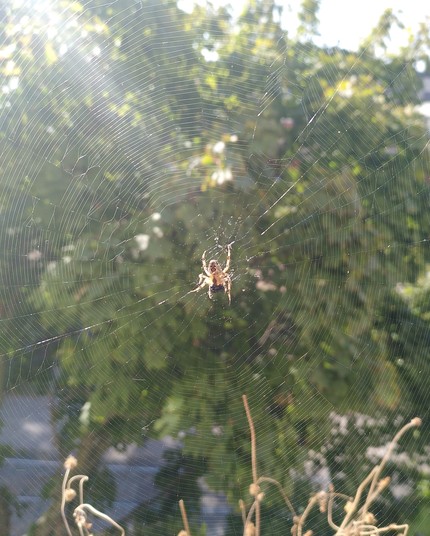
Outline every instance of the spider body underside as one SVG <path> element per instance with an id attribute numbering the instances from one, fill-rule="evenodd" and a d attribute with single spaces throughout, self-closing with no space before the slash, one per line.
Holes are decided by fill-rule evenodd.
<path id="1" fill-rule="evenodd" d="M 223 291 L 228 295 L 229 303 L 231 305 L 231 278 L 228 272 L 230 267 L 231 251 L 231 246 L 227 245 L 227 258 L 225 267 L 223 269 L 217 260 L 211 259 L 207 265 L 205 259 L 206 251 L 203 252 L 202 259 L 202 264 L 203 272 L 199 276 L 198 287 L 190 292 L 196 292 L 208 285 L 208 295 L 211 300 L 214 293 Z"/>

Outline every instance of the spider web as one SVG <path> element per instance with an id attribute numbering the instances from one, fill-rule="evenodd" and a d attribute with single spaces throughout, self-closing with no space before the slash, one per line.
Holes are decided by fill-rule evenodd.
<path id="1" fill-rule="evenodd" d="M 95 498 L 120 523 L 137 510 L 143 526 L 148 520 L 137 509 L 160 500 L 153 492 L 153 479 L 163 462 L 153 452 L 187 444 L 177 483 L 170 475 L 171 500 L 198 501 L 190 453 L 219 463 L 218 482 L 209 479 L 203 485 L 203 516 L 210 534 L 236 534 L 237 525 L 227 525 L 225 496 L 212 491 L 217 487 L 231 498 L 234 494 L 218 485 L 243 458 L 242 445 L 250 442 L 240 395 L 247 393 L 256 408 L 266 408 L 266 419 L 258 419 L 259 460 L 263 467 L 282 435 L 295 392 L 301 406 L 294 428 L 303 458 L 301 467 L 282 466 L 273 477 L 297 484 L 296 496 L 305 500 L 309 485 L 326 488 L 331 477 L 325 465 L 331 449 L 351 432 L 342 457 L 358 475 L 363 459 L 353 459 L 364 435 L 369 435 L 370 461 L 379 459 L 377 450 L 410 415 L 412 403 L 404 403 L 392 367 L 378 361 L 380 339 L 366 339 L 368 333 L 393 333 L 420 351 L 413 364 L 418 375 L 425 369 L 427 341 L 421 318 L 394 313 L 381 305 L 388 287 L 401 296 L 407 283 L 415 283 L 423 269 L 428 229 L 415 228 L 427 201 L 428 147 L 423 121 L 413 116 L 414 98 L 404 89 L 408 84 L 418 93 L 415 75 L 406 65 L 390 78 L 383 74 L 383 62 L 365 62 L 373 53 L 370 43 L 344 65 L 329 61 L 321 70 L 327 89 L 311 70 L 292 77 L 291 43 L 282 24 L 277 35 L 250 35 L 251 50 L 233 36 L 238 27 L 223 32 L 213 10 L 194 18 L 198 31 L 191 32 L 193 19 L 170 3 L 123 1 L 109 3 L 19 4 L 4 7 L 3 56 L 4 66 L 1 211 L 2 273 L 2 360 L 4 388 L 2 444 L 9 446 L 1 472 L 5 483 L 25 506 L 21 521 L 14 513 L 12 534 L 22 534 L 50 504 L 40 499 L 42 484 L 61 475 L 59 461 L 67 448 L 78 448 L 78 426 L 98 427 L 101 421 L 121 415 L 120 431 L 90 489 Z M 207 288 L 195 293 L 203 253 L 225 265 L 227 246 L 231 244 L 232 307 L 223 292 L 208 300 Z M 384 98 L 388 95 L 410 110 L 411 121 L 387 136 L 383 121 Z M 130 408 L 130 420 L 124 417 L 124 399 L 131 388 L 148 398 L 139 420 Z M 213 444 L 241 421 L 243 438 L 230 444 L 230 453 L 213 454 Z M 371 296 L 355 321 L 343 322 L 354 310 L 347 297 L 352 288 L 358 303 L 362 291 Z M 174 433 L 177 399 L 188 400 L 190 421 Z M 396 218 L 410 228 L 392 243 L 386 243 L 387 228 Z M 314 57 L 316 45 L 303 35 L 294 52 Z M 421 386 L 415 398 L 427 408 L 426 380 L 411 380 L 410 386 Z M 321 433 L 307 431 L 307 415 L 328 423 Z M 379 373 L 378 392 L 363 403 L 362 392 Z M 246 498 L 250 479 L 238 471 L 237 483 Z M 419 505 L 406 505 L 399 523 L 412 518 Z M 355 248 L 352 228 L 367 235 Z M 397 180 L 415 173 L 418 178 L 412 185 Z M 229 65 L 219 63 L 234 42 Z M 26 478 L 11 482 L 18 465 Z M 366 84 L 379 95 L 367 101 Z M 269 31 L 268 12 L 258 22 Z M 333 386 L 323 367 L 334 369 Z M 397 158 L 414 146 L 408 159 Z M 124 476 L 131 465 L 135 479 Z M 92 411 L 100 421 L 87 421 Z M 405 491 L 399 483 L 393 494 Z M 153 534 L 166 529 L 156 525 Z"/>

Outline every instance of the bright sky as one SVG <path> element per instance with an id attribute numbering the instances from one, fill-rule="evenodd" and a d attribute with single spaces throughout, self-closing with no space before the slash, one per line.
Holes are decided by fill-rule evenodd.
<path id="1" fill-rule="evenodd" d="M 420 22 L 424 22 L 426 18 L 430 16 L 430 3 L 426 0 L 327 0 L 321 0 L 319 16 L 320 24 L 320 32 L 323 44 L 336 45 L 349 49 L 356 49 L 361 40 L 366 37 L 371 29 L 375 27 L 381 15 L 388 8 L 392 8 L 397 15 L 401 12 L 400 18 L 406 27 L 414 31 Z M 397 46 L 405 43 L 406 36 L 399 33 L 392 36 L 394 40 L 398 41 Z M 295 0 L 287 3 L 294 5 L 295 9 L 300 5 L 300 1 Z"/>
<path id="2" fill-rule="evenodd" d="M 321 39 L 320 44 L 326 44 L 332 46 L 338 46 L 348 49 L 356 49 L 361 40 L 367 36 L 372 28 L 375 27 L 382 13 L 388 8 L 392 8 L 396 14 L 401 12 L 401 19 L 405 26 L 413 30 L 430 15 L 430 2 L 426 0 L 321 0 L 319 14 Z M 301 4 L 301 0 L 277 0 L 286 6 L 283 26 L 294 34 L 297 24 L 296 14 Z M 224 5 L 230 3 L 240 13 L 247 0 L 212 0 L 215 5 Z M 406 35 L 395 34 L 393 38 L 398 46 L 405 43 Z M 180 0 L 179 4 L 184 10 L 189 10 L 194 0 Z"/>

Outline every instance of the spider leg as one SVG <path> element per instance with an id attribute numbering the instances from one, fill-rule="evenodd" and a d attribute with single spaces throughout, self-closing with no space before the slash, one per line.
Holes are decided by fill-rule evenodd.
<path id="1" fill-rule="evenodd" d="M 204 274 L 199 274 L 199 280 L 197 284 L 198 286 L 194 289 L 189 292 L 195 292 L 201 289 L 207 284 L 206 282 L 206 278 Z"/>
<path id="2" fill-rule="evenodd" d="M 202 255 L 202 266 L 204 273 L 208 276 L 210 276 L 211 275 L 208 269 L 205 258 L 206 250 L 205 250 Z"/>
<path id="3" fill-rule="evenodd" d="M 227 256 L 226 265 L 224 269 L 223 270 L 224 273 L 227 273 L 229 269 L 230 265 L 231 255 L 231 246 L 232 245 L 228 244 L 227 249 Z"/>
<path id="4" fill-rule="evenodd" d="M 229 305 L 231 305 L 231 280 L 230 276 L 227 275 L 225 279 L 224 285 L 225 289 L 225 293 L 227 293 L 229 301 Z"/>

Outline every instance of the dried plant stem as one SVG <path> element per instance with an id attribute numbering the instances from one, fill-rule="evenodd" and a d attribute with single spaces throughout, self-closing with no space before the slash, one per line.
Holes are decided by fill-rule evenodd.
<path id="1" fill-rule="evenodd" d="M 407 430 L 421 425 L 421 419 L 415 418 L 398 432 L 389 444 L 380 464 L 375 466 L 360 484 L 353 498 L 340 493 L 335 493 L 332 484 L 327 492 L 321 491 L 311 497 L 302 515 L 297 516 L 290 500 L 279 482 L 272 478 L 264 476 L 258 477 L 255 427 L 252 418 L 246 395 L 242 395 L 245 410 L 250 430 L 251 442 L 251 458 L 253 482 L 250 487 L 250 493 L 255 498 L 247 514 L 244 501 L 239 501 L 244 528 L 242 536 L 246 536 L 251 533 L 255 536 L 260 536 L 260 503 L 264 495 L 260 488 L 260 484 L 265 482 L 276 486 L 293 516 L 293 526 L 290 532 L 295 536 L 312 536 L 312 530 L 303 533 L 305 523 L 313 507 L 319 503 L 321 513 L 327 513 L 327 521 L 330 527 L 335 530 L 336 536 L 375 536 L 391 531 L 402 531 L 400 536 L 406 536 L 409 528 L 407 524 L 398 525 L 394 523 L 384 527 L 379 528 L 374 525 L 376 521 L 372 513 L 368 511 L 369 506 L 388 485 L 390 481 L 390 477 L 380 478 L 383 470 L 391 456 L 396 446 L 398 441 Z M 340 526 L 336 525 L 333 520 L 333 506 L 335 497 L 346 500 L 345 511 L 345 516 Z M 366 488 L 369 488 L 364 500 L 362 498 Z M 251 521 L 255 513 L 255 526 Z"/>
<path id="2" fill-rule="evenodd" d="M 280 483 L 276 480 L 269 477 L 262 476 L 258 478 L 257 483 L 258 485 L 263 482 L 271 483 L 277 487 L 286 504 L 293 516 L 297 516 L 291 502 L 282 487 Z M 244 501 L 240 500 L 239 503 L 241 510 L 244 529 L 244 536 L 246 535 L 247 526 L 251 522 L 252 516 L 256 510 L 259 501 L 258 496 L 254 501 L 247 515 L 246 516 L 246 511 Z"/>
<path id="3" fill-rule="evenodd" d="M 89 504 L 83 502 L 84 492 L 83 485 L 89 478 L 85 475 L 76 475 L 69 479 L 70 472 L 77 466 L 77 459 L 73 456 L 69 456 L 64 463 L 65 471 L 61 488 L 61 502 L 60 509 L 65 528 L 68 536 L 73 536 L 65 513 L 65 504 L 76 497 L 76 492 L 71 486 L 75 481 L 79 481 L 79 504 L 74 510 L 73 516 L 80 535 L 81 536 L 90 536 L 90 531 L 91 523 L 87 523 L 87 511 L 93 515 L 100 518 L 109 523 L 120 531 L 121 536 L 125 536 L 125 530 L 109 516 L 101 512 Z"/>
<path id="4" fill-rule="evenodd" d="M 361 510 L 362 510 L 363 515 L 366 514 L 369 506 L 379 493 L 380 492 L 374 492 L 381 474 L 384 468 L 399 440 L 404 434 L 404 433 L 410 429 L 421 425 L 421 419 L 417 418 L 414 418 L 407 424 L 400 429 L 389 444 L 388 448 L 379 465 L 375 466 L 376 471 L 374 473 L 373 477 L 367 497 L 366 501 Z"/>
<path id="5" fill-rule="evenodd" d="M 356 511 L 362 494 L 364 489 L 369 483 L 372 479 L 374 474 L 376 471 L 376 467 L 374 467 L 367 477 L 362 482 L 357 489 L 357 491 L 349 510 L 346 515 L 339 528 L 340 531 L 342 531 L 350 520 Z"/>
<path id="6" fill-rule="evenodd" d="M 62 484 L 61 501 L 60 509 L 62 518 L 67 532 L 68 536 L 72 536 L 72 535 L 67 519 L 65 512 L 65 506 L 66 500 L 65 493 L 67 485 L 68 478 L 70 473 L 70 469 L 67 468 L 64 475 Z"/>
<path id="7" fill-rule="evenodd" d="M 328 494 L 327 518 L 327 521 L 331 528 L 335 530 L 339 530 L 341 528 L 335 524 L 333 520 L 333 506 L 334 498 L 338 497 L 344 499 L 348 501 L 352 501 L 351 497 L 341 493 L 335 493 L 332 488 Z"/>
<path id="8" fill-rule="evenodd" d="M 246 524 L 246 510 L 244 501 L 241 498 L 239 501 L 239 505 L 241 512 L 243 525 L 245 526 Z"/>
<path id="9" fill-rule="evenodd" d="M 285 503 L 292 514 L 294 516 L 296 516 L 296 513 L 292 504 L 284 490 L 279 482 L 272 478 L 263 476 L 258 478 L 257 483 L 258 484 L 265 482 L 270 483 L 276 486 L 278 489 Z"/>
<path id="10" fill-rule="evenodd" d="M 184 528 L 187 534 L 187 536 L 191 536 L 187 515 L 184 502 L 182 499 L 179 501 L 179 505 L 183 522 Z"/>
<path id="11" fill-rule="evenodd" d="M 318 494 L 314 494 L 316 495 L 312 496 L 307 505 L 302 515 L 298 518 L 297 525 L 297 536 L 302 536 L 302 530 L 305 523 L 307 517 L 314 506 L 319 501 Z"/>
<path id="12" fill-rule="evenodd" d="M 400 429 L 389 444 L 387 450 L 382 459 L 380 464 L 375 466 L 359 486 L 354 499 L 349 506 L 348 510 L 340 526 L 337 534 L 340 535 L 346 534 L 346 530 L 354 515 L 357 511 L 362 494 L 366 486 L 370 484 L 369 490 L 364 504 L 359 511 L 359 518 L 354 524 L 362 525 L 360 534 L 375 534 L 389 530 L 396 530 L 392 527 L 399 527 L 399 529 L 406 530 L 407 525 L 390 525 L 391 529 L 386 527 L 378 529 L 375 527 L 363 531 L 363 526 L 371 527 L 363 521 L 368 511 L 369 507 L 382 490 L 389 484 L 389 478 L 380 480 L 381 473 L 391 456 L 393 451 L 396 446 L 398 441 L 406 431 L 413 427 L 417 427 L 421 425 L 421 419 L 415 418 Z"/>
<path id="13" fill-rule="evenodd" d="M 378 528 L 377 526 L 367 524 L 363 522 L 358 521 L 354 521 L 351 526 L 345 532 L 339 533 L 343 536 L 357 535 L 358 536 L 376 536 L 383 533 L 402 530 L 403 531 L 401 536 L 406 536 L 410 525 L 404 524 L 400 525 L 393 523 L 385 527 Z"/>
<path id="14" fill-rule="evenodd" d="M 74 481 L 79 480 L 79 502 L 82 503 L 84 502 L 83 495 L 83 483 L 89 480 L 88 476 L 84 475 L 76 475 L 71 478 L 68 481 L 66 489 L 70 489 L 71 485 Z"/>
<path id="15" fill-rule="evenodd" d="M 379 533 L 391 531 L 396 530 L 403 530 L 403 536 L 406 536 L 409 528 L 409 524 L 396 525 L 398 524 L 390 524 L 389 526 L 378 529 L 377 529 Z"/>
<path id="16" fill-rule="evenodd" d="M 334 523 L 333 518 L 333 503 L 335 494 L 332 491 L 329 495 L 328 503 L 327 508 L 327 521 L 331 528 L 335 529 L 333 530 L 337 530 L 340 528 Z"/>
<path id="17" fill-rule="evenodd" d="M 82 475 L 79 482 L 79 501 L 81 504 L 84 503 L 84 499 L 83 497 L 84 493 L 83 492 L 83 488 L 84 482 L 86 482 L 89 478 L 86 476 Z"/>
<path id="18" fill-rule="evenodd" d="M 247 532 L 247 528 L 249 523 L 250 523 L 255 510 L 258 503 L 257 499 L 255 499 L 251 506 L 247 516 L 244 523 L 244 527 L 243 536 L 246 536 Z"/>
<path id="19" fill-rule="evenodd" d="M 250 430 L 251 440 L 251 464 L 252 468 L 253 482 L 257 490 L 258 483 L 257 460 L 255 427 L 253 422 L 246 395 L 244 394 L 242 397 L 245 410 Z M 260 521 L 261 517 L 260 512 L 260 503 L 256 498 L 255 505 L 255 536 L 260 536 Z"/>

